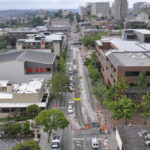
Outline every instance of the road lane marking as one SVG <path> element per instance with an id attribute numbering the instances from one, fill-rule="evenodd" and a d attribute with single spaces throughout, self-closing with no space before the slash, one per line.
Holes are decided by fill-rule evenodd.
<path id="1" fill-rule="evenodd" d="M 6 146 L 4 147 L 8 147 L 8 145 L 4 142 L 1 140 L 0 139 L 0 143 L 2 143 L 4 145 Z"/>
<path id="2" fill-rule="evenodd" d="M 77 141 L 84 140 L 84 138 L 73 138 L 73 141 Z"/>

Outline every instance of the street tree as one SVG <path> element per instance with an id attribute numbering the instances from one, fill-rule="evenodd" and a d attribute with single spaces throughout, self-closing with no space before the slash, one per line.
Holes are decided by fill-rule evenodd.
<path id="1" fill-rule="evenodd" d="M 95 86 L 94 84 L 92 90 L 93 94 L 95 94 L 97 98 L 97 99 L 102 100 L 103 100 L 104 96 L 104 95 L 106 88 L 101 80 L 98 80 L 95 84 Z"/>
<path id="2" fill-rule="evenodd" d="M 123 78 L 120 79 L 115 83 L 112 85 L 110 86 L 112 87 L 106 88 L 105 93 L 104 103 L 106 106 L 106 108 L 108 104 L 109 105 L 111 101 L 116 101 L 120 99 L 124 94 L 125 96 L 125 93 L 129 86 L 128 85 L 125 79 Z"/>
<path id="3" fill-rule="evenodd" d="M 35 104 L 31 104 L 33 105 L 29 105 L 26 109 L 26 111 L 27 115 L 33 118 L 38 115 L 38 114 L 40 111 L 41 110 L 39 106 Z"/>
<path id="4" fill-rule="evenodd" d="M 68 76 L 63 72 L 56 72 L 54 73 L 53 74 L 52 78 L 49 82 L 50 86 L 50 92 L 53 94 L 58 96 L 60 93 L 65 92 L 69 90 L 69 86 L 70 82 Z"/>
<path id="5" fill-rule="evenodd" d="M 132 119 L 132 116 L 135 111 L 136 111 L 136 107 L 131 99 L 129 99 L 125 96 L 122 96 L 122 97 L 117 100 L 119 101 L 116 101 L 110 102 L 109 109 L 112 113 L 112 118 L 114 118 L 116 120 L 125 119 L 125 124 L 127 124 L 127 120 Z"/>
<path id="6" fill-rule="evenodd" d="M 136 83 L 138 91 L 138 95 L 137 93 L 138 97 L 138 99 L 141 99 L 142 96 L 140 92 L 142 88 L 143 89 L 147 88 L 147 80 L 146 73 L 144 72 L 140 72 L 139 76 L 138 77 L 137 83 Z"/>
<path id="7" fill-rule="evenodd" d="M 144 123 L 146 126 L 147 122 L 147 117 L 150 117 L 150 93 L 146 93 L 142 98 L 143 99 L 141 103 L 142 110 L 145 111 L 140 115 L 143 116 L 145 118 Z"/>
<path id="8" fill-rule="evenodd" d="M 41 149 L 38 143 L 32 140 L 28 140 L 30 141 L 26 141 L 18 144 L 11 150 L 41 150 Z"/>
<path id="9" fill-rule="evenodd" d="M 56 109 L 51 109 L 53 110 L 45 110 L 41 111 L 39 115 L 35 118 L 35 120 L 38 126 L 39 125 L 43 125 L 44 127 L 44 131 L 48 133 L 49 137 L 48 135 L 49 138 L 53 129 L 56 130 L 60 128 L 61 129 L 63 129 L 68 126 L 69 122 L 68 121 L 65 117 L 64 115 L 60 110 Z M 48 141 L 49 143 L 49 139 L 48 137 Z"/>

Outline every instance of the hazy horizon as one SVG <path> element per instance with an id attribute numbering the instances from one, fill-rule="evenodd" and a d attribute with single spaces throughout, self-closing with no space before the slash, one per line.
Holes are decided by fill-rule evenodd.
<path id="1" fill-rule="evenodd" d="M 16 9 L 20 10 L 25 9 L 78 9 L 80 5 L 81 6 L 84 6 L 85 4 L 85 2 L 105 2 L 109 1 L 111 5 L 114 0 L 0 0 L 0 10 L 5 10 Z M 149 0 L 128 0 L 129 6 L 129 8 L 131 8 L 135 2 L 149 2 Z"/>

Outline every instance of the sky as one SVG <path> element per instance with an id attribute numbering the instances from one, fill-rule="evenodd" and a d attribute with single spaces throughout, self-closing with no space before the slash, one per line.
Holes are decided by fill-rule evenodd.
<path id="1" fill-rule="evenodd" d="M 0 0 L 0 10 L 13 9 L 67 9 L 71 8 L 69 9 L 78 8 L 80 6 L 84 6 L 85 2 L 98 2 L 102 1 L 104 2 L 109 1 L 111 3 L 115 0 Z M 138 2 L 150 2 L 150 0 L 128 0 L 129 6 L 131 8 L 133 4 L 133 3 Z"/>

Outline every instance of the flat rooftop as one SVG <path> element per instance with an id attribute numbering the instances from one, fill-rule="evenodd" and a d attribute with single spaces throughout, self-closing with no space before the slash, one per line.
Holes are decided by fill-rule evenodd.
<path id="1" fill-rule="evenodd" d="M 124 40 L 121 38 L 107 37 L 108 38 L 104 38 L 100 40 L 102 43 L 106 43 L 108 42 L 115 46 L 116 48 L 116 49 L 124 51 L 145 51 L 150 50 L 150 43 L 140 43 L 137 41 L 130 41 Z"/>
<path id="2" fill-rule="evenodd" d="M 148 133 L 150 133 L 150 126 L 146 125 L 148 126 L 140 125 L 134 125 L 130 127 L 131 126 L 124 125 L 120 125 L 122 126 L 118 126 L 117 129 L 119 133 L 121 139 L 123 143 L 124 150 L 150 150 L 150 147 L 147 147 L 145 143 L 146 140 L 145 139 L 142 133 L 143 133 L 144 130 L 147 130 Z"/>
<path id="3" fill-rule="evenodd" d="M 134 51 L 128 52 L 120 52 L 116 50 L 116 51 L 115 53 L 113 49 L 111 53 L 110 51 L 109 54 L 107 56 L 111 62 L 115 67 L 121 66 L 134 67 L 149 67 L 150 65 L 150 51 L 148 52 L 132 52 Z"/>
<path id="4" fill-rule="evenodd" d="M 41 79 L 37 78 L 38 79 L 32 79 L 27 81 L 26 83 L 16 84 L 13 85 L 13 93 L 21 94 L 26 93 L 24 94 L 33 93 L 39 93 L 40 90 L 43 84 L 44 80 L 45 79 Z"/>
<path id="5" fill-rule="evenodd" d="M 6 87 L 9 81 L 7 80 L 0 80 L 0 87 Z"/>

